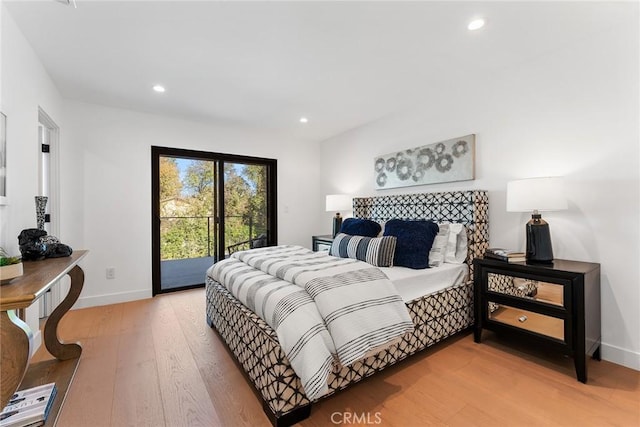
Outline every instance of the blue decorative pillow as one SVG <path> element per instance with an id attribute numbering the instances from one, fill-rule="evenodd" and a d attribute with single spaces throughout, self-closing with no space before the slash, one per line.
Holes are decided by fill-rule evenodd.
<path id="1" fill-rule="evenodd" d="M 392 236 L 375 237 L 355 236 L 339 233 L 334 239 L 329 254 L 337 257 L 357 259 L 378 267 L 391 267 L 394 262 L 394 256 L 396 245 L 396 238 Z"/>
<path id="2" fill-rule="evenodd" d="M 376 222 L 371 220 L 354 218 L 348 218 L 343 221 L 340 231 L 342 233 L 355 236 L 377 237 L 381 230 L 381 226 Z"/>
<path id="3" fill-rule="evenodd" d="M 428 257 L 435 238 L 439 230 L 438 225 L 432 221 L 428 220 L 414 220 L 416 221 L 392 219 L 386 222 L 384 236 L 395 236 L 397 240 L 394 261 L 394 265 L 399 266 L 403 266 L 415 269 L 423 269 L 429 267 L 429 261 Z"/>

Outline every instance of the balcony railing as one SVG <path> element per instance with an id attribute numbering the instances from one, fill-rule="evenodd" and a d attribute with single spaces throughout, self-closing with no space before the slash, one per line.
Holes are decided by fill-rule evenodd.
<path id="1" fill-rule="evenodd" d="M 217 234 L 215 216 L 166 216 L 160 218 L 161 242 L 161 260 L 194 258 L 199 257 L 213 257 L 219 259 L 217 245 L 214 238 Z M 236 251 L 267 245 L 266 230 L 258 230 L 254 225 L 253 216 L 233 215 L 235 216 L 225 216 L 225 230 L 226 256 Z M 254 233 L 262 232 L 256 237 Z"/>

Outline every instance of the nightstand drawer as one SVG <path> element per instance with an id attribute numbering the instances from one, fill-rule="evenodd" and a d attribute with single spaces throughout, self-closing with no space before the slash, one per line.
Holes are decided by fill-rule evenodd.
<path id="1" fill-rule="evenodd" d="M 331 247 L 331 244 L 320 242 L 319 241 L 316 245 L 316 247 L 315 251 L 329 251 Z"/>
<path id="2" fill-rule="evenodd" d="M 331 235 L 317 235 L 312 237 L 312 251 L 329 251 L 332 245 L 334 237 Z"/>
<path id="3" fill-rule="evenodd" d="M 565 293 L 569 295 L 571 290 L 565 291 L 565 286 L 570 286 L 570 283 L 555 283 L 547 282 L 509 275 L 490 272 L 487 275 L 487 291 L 520 298 L 531 301 L 535 301 L 564 307 Z"/>
<path id="4" fill-rule="evenodd" d="M 565 341 L 565 320 L 530 311 L 504 305 L 495 305 L 494 310 L 489 313 L 489 320 L 512 326 L 527 331 L 554 338 L 561 341 Z"/>

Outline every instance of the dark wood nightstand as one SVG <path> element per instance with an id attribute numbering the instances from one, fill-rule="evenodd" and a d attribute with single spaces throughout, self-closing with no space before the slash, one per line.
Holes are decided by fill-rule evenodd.
<path id="1" fill-rule="evenodd" d="M 600 361 L 601 327 L 600 304 L 600 264 L 563 260 L 554 260 L 553 264 L 510 263 L 488 259 L 474 259 L 474 312 L 475 316 L 474 342 L 481 343 L 482 328 L 499 332 L 512 332 L 559 350 L 574 358 L 577 379 L 585 384 L 587 380 L 586 355 Z"/>
<path id="2" fill-rule="evenodd" d="M 319 235 L 315 236 L 312 236 L 312 251 L 328 251 L 333 243 L 334 237 L 333 235 Z"/>

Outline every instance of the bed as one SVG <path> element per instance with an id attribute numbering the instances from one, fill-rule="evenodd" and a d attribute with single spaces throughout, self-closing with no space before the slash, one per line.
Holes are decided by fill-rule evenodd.
<path id="1" fill-rule="evenodd" d="M 217 330 L 263 400 L 263 408 L 272 423 L 277 426 L 290 425 L 310 416 L 312 402 L 305 394 L 300 379 L 293 370 L 278 340 L 276 333 L 269 325 L 232 295 L 225 287 L 211 278 L 208 273 L 206 280 L 206 314 L 208 324 Z M 346 367 L 337 365 L 331 373 L 328 381 L 329 391 L 323 398 L 376 373 L 444 339 L 470 327 L 473 322 L 473 282 L 468 279 L 459 284 L 427 295 L 417 297 L 405 303 L 415 327 L 413 332 L 405 334 L 400 341 L 388 348 Z M 468 267 L 469 278 L 473 278 L 473 259 L 482 255 L 488 246 L 488 197 L 486 191 L 473 190 L 469 191 L 411 194 L 360 198 L 353 199 L 354 217 L 370 219 L 382 223 L 391 219 L 430 219 L 439 223 L 464 223 L 467 236 L 467 256 L 465 262 Z"/>

